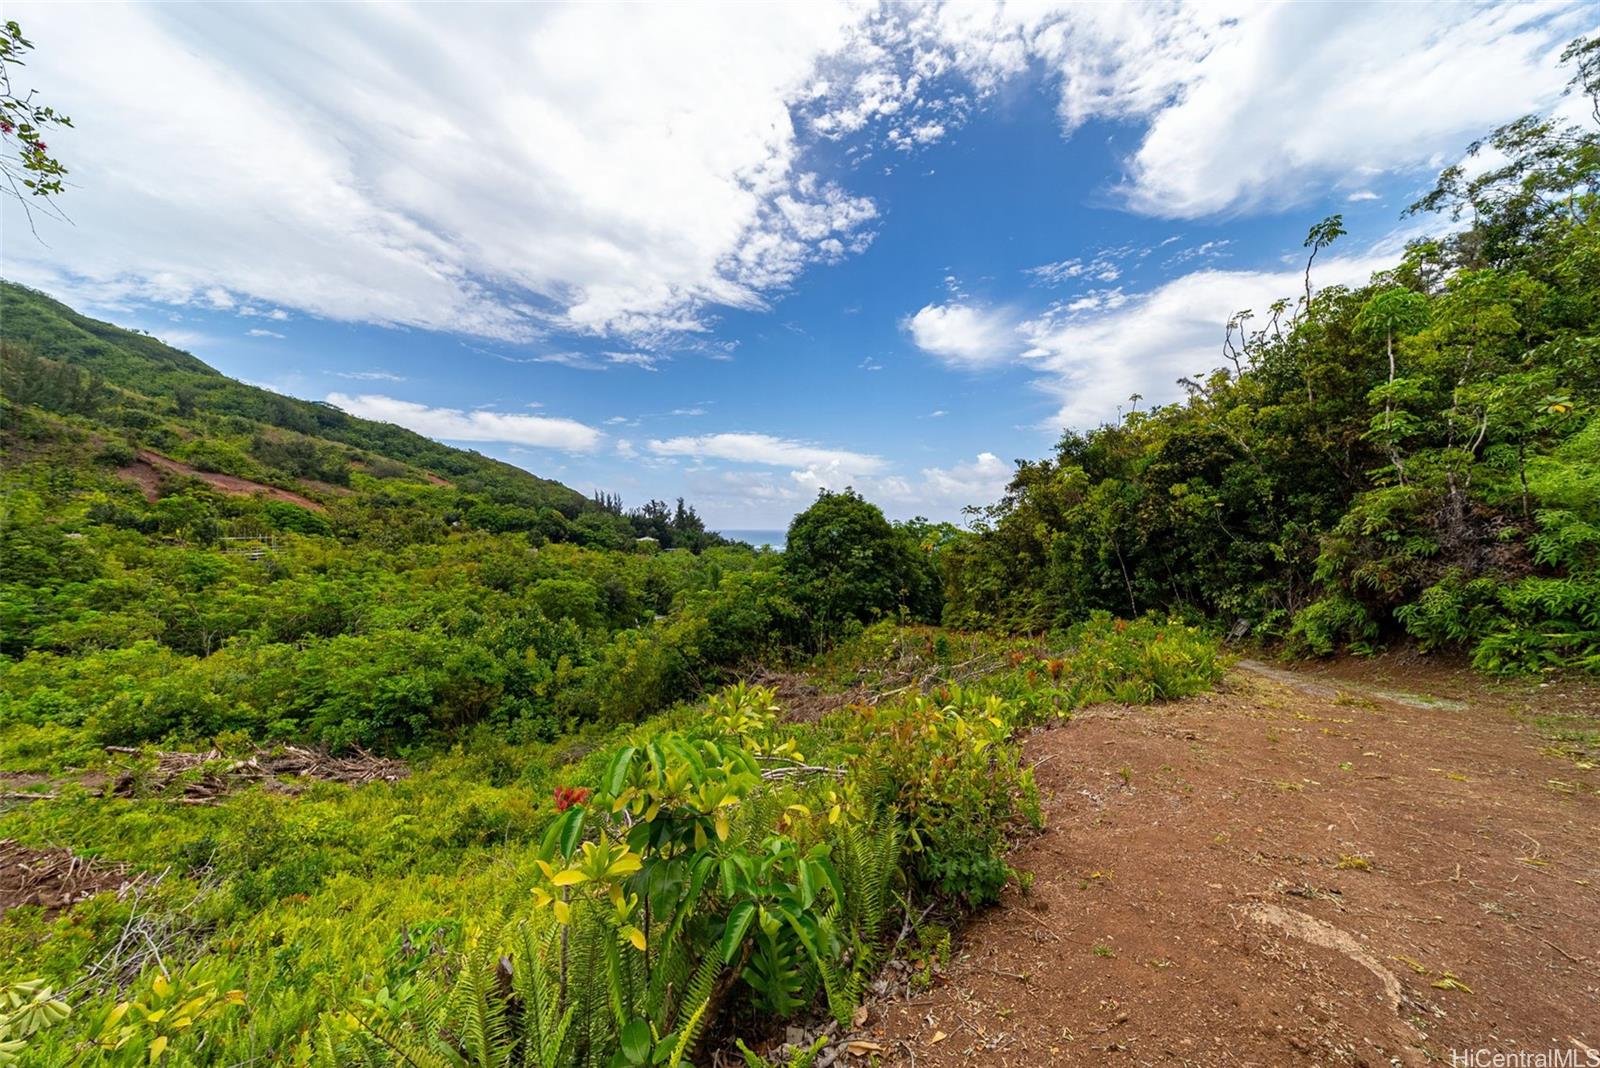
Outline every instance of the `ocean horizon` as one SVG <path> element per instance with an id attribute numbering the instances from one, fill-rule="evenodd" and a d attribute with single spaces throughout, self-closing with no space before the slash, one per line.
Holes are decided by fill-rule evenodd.
<path id="1" fill-rule="evenodd" d="M 731 540 L 746 542 L 758 548 L 765 546 L 782 551 L 786 544 L 786 530 L 780 529 L 723 529 L 716 532 L 722 536 Z"/>

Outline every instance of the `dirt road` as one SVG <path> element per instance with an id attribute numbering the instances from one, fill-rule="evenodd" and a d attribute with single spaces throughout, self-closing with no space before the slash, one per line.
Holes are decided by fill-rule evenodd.
<path id="1" fill-rule="evenodd" d="M 1600 1045 L 1600 770 L 1550 748 L 1548 724 L 1534 725 L 1533 714 L 1560 710 L 1574 723 L 1600 724 L 1593 690 L 1488 687 L 1465 673 L 1402 673 L 1357 664 L 1342 677 L 1296 673 L 1245 663 L 1215 693 L 1155 708 L 1099 708 L 1027 740 L 1046 808 L 1047 830 L 1019 847 L 1013 863 L 1034 879 L 1027 893 L 1014 890 L 964 932 L 955 957 L 931 989 L 874 1003 L 867 1027 L 889 1063 L 913 1065 L 1449 1065 L 1451 1050 L 1566 1051 L 1581 1063 Z"/>

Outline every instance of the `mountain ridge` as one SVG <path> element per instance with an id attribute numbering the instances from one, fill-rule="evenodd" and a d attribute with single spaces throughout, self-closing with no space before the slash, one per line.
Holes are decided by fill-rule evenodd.
<path id="1" fill-rule="evenodd" d="M 197 357 L 152 336 L 86 316 L 46 293 L 0 278 L 0 342 L 6 346 L 6 395 L 25 404 L 44 398 L 46 410 L 79 410 L 105 395 L 104 385 L 156 404 L 132 404 L 135 425 L 120 427 L 132 437 L 160 422 L 234 418 L 256 424 L 265 440 L 294 441 L 294 435 L 348 450 L 346 472 L 385 467 L 369 459 L 389 460 L 503 504 L 554 508 L 569 518 L 599 507 L 586 496 L 563 483 L 470 450 L 444 444 L 397 425 L 356 417 L 326 402 L 291 397 L 229 377 Z M 257 458 L 270 474 L 275 470 L 289 477 L 342 484 L 346 479 L 319 479 L 305 471 Z M 88 372 L 92 379 L 71 384 L 36 359 Z M 116 413 L 116 408 L 96 409 L 73 412 L 91 418 Z M 218 468 L 219 473 L 249 478 L 248 472 Z M 207 470 L 191 457 L 168 457 Z M 38 378 L 61 380 L 25 382 L 30 372 Z M 122 396 L 120 408 L 128 410 L 130 398 Z M 304 443 L 287 451 L 304 454 Z"/>

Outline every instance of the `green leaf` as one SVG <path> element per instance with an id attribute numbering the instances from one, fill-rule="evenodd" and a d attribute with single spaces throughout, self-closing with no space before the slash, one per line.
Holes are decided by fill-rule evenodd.
<path id="1" fill-rule="evenodd" d="M 627 746 L 622 749 L 614 756 L 605 776 L 605 785 L 607 793 L 614 796 L 622 792 L 626 784 L 628 772 L 637 749 L 631 746 Z"/>
<path id="2" fill-rule="evenodd" d="M 568 817 L 561 835 L 561 847 L 564 855 L 570 857 L 574 854 L 582 838 L 585 819 L 585 809 L 577 807 L 568 810 L 564 815 Z"/>
<path id="3" fill-rule="evenodd" d="M 845 897 L 841 879 L 834 865 L 828 857 L 824 856 L 813 859 L 810 863 L 820 871 L 834 895 L 835 902 L 843 905 Z"/>
<path id="4" fill-rule="evenodd" d="M 641 1065 L 649 1064 L 654 1045 L 648 1022 L 641 1018 L 636 1018 L 623 1028 L 620 1038 L 622 1052 L 630 1064 Z"/>
<path id="5" fill-rule="evenodd" d="M 755 915 L 756 908 L 754 903 L 746 901 L 739 904 L 730 912 L 721 942 L 721 947 L 724 963 L 731 963 L 741 947 Z"/>

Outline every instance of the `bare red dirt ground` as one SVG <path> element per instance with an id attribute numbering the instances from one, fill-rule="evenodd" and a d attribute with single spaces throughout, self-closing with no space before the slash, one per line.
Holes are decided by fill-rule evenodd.
<path id="1" fill-rule="evenodd" d="M 1033 876 L 1029 891 L 1012 890 L 964 931 L 955 956 L 931 989 L 873 1003 L 863 1037 L 882 1047 L 883 1063 L 909 1065 L 1449 1065 L 1451 1050 L 1560 1051 L 1581 1063 L 1600 1042 L 1600 772 L 1557 753 L 1530 716 L 1557 705 L 1594 726 L 1600 719 L 1593 687 L 1492 686 L 1467 673 L 1367 664 L 1293 673 L 1246 662 L 1214 693 L 1154 708 L 1101 707 L 1026 740 L 1046 809 L 1047 830 L 1017 847 L 1012 863 Z"/>
<path id="2" fill-rule="evenodd" d="M 222 473 L 201 471 L 189 465 L 149 450 L 139 450 L 137 462 L 117 469 L 118 476 L 139 484 L 148 500 L 156 500 L 160 480 L 159 471 L 164 470 L 185 474 L 201 480 L 225 493 L 244 496 L 260 495 L 269 499 L 293 504 L 318 512 L 326 511 L 324 506 L 300 494 Z"/>
<path id="3" fill-rule="evenodd" d="M 10 908 L 25 905 L 39 905 L 51 914 L 107 890 L 120 890 L 135 881 L 123 867 L 90 861 L 63 849 L 35 849 L 10 840 L 0 839 L 0 916 Z"/>

